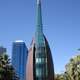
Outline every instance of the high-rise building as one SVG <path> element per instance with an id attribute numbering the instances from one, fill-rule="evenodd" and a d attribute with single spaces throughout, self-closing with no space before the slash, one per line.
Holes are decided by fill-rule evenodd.
<path id="1" fill-rule="evenodd" d="M 0 47 L 0 55 L 4 53 L 6 53 L 6 48 L 5 48 L 1 46 Z"/>
<path id="2" fill-rule="evenodd" d="M 25 79 L 26 77 L 26 65 L 28 53 L 28 50 L 24 42 L 20 40 L 13 42 L 12 55 L 12 64 L 15 70 L 17 75 L 18 75 L 19 79 L 20 80 L 27 80 Z"/>
<path id="3" fill-rule="evenodd" d="M 42 17 L 41 12 L 41 0 L 37 0 L 37 22 L 35 36 L 33 40 L 32 39 L 31 48 L 29 50 L 27 63 L 26 80 L 54 80 L 54 67 L 52 57 L 50 48 L 47 40 L 44 34 L 43 33 Z"/>

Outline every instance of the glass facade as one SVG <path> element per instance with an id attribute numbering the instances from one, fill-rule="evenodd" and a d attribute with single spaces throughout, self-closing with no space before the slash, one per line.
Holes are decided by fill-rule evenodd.
<path id="1" fill-rule="evenodd" d="M 39 48 L 36 48 L 35 55 L 35 64 L 36 68 L 35 66 L 36 70 L 35 68 L 36 72 L 35 70 L 36 74 L 35 72 L 36 76 L 36 80 L 46 80 L 47 78 L 48 73 L 47 69 L 48 71 L 47 66 L 47 56 L 45 52 L 45 48 L 44 47 L 40 47 L 40 46 L 39 44 Z"/>
<path id="2" fill-rule="evenodd" d="M 47 50 L 46 46 L 47 42 L 46 44 L 45 39 L 43 32 L 42 18 L 41 11 L 41 1 L 40 0 L 36 0 L 38 1 L 37 4 L 37 24 L 36 28 L 35 41 L 35 78 L 37 78 L 33 80 L 47 80 L 48 76 L 49 72 L 48 74 L 49 71 L 47 70 L 49 70 L 48 65 L 49 64 L 47 60 L 49 59 L 47 59 L 48 57 L 47 53 L 49 52 L 46 52 L 46 48 Z"/>
<path id="3" fill-rule="evenodd" d="M 28 53 L 27 47 L 26 46 L 24 42 L 15 42 L 13 43 L 12 54 L 12 64 L 15 69 L 18 76 L 20 80 L 26 80 L 26 64 Z"/>
<path id="4" fill-rule="evenodd" d="M 31 45 L 31 49 L 29 53 L 28 60 L 28 62 L 27 67 L 28 65 L 27 70 L 28 70 L 27 73 L 27 79 L 25 80 L 54 80 L 54 70 L 52 58 L 51 52 L 47 41 L 43 33 L 42 17 L 41 12 L 41 0 L 37 0 L 37 23 L 36 27 L 35 38 L 34 37 L 33 41 Z"/>

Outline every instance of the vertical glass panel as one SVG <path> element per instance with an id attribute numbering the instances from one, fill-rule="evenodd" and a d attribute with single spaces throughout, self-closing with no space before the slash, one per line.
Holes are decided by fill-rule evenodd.
<path id="1" fill-rule="evenodd" d="M 36 77 L 41 77 L 42 76 L 42 72 L 41 68 L 36 68 Z"/>
<path id="2" fill-rule="evenodd" d="M 36 58 L 36 63 L 41 63 L 41 58 Z"/>
<path id="3" fill-rule="evenodd" d="M 46 64 L 47 62 L 47 58 L 38 58 L 40 57 L 36 58 L 36 63 L 41 63 L 44 64 L 42 63 Z"/>
<path id="4" fill-rule="evenodd" d="M 48 76 L 48 72 L 47 63 L 46 66 L 46 76 Z"/>

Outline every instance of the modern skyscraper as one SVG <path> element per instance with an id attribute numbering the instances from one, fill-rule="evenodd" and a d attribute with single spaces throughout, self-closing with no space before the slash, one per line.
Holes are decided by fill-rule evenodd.
<path id="1" fill-rule="evenodd" d="M 28 54 L 27 68 L 26 71 L 27 69 L 26 74 L 26 80 L 54 80 L 54 69 L 52 57 L 48 42 L 47 41 L 47 40 L 43 33 L 42 17 L 41 12 L 41 0 L 37 0 L 37 22 L 35 36 L 33 40 L 32 41 L 31 47 Z"/>
<path id="2" fill-rule="evenodd" d="M 25 79 L 26 77 L 26 63 L 28 54 L 28 50 L 24 42 L 20 40 L 13 42 L 12 55 L 12 64 L 19 78 L 19 80 L 27 80 Z"/>
<path id="3" fill-rule="evenodd" d="M 4 53 L 6 53 L 6 48 L 5 48 L 1 46 L 0 47 L 0 55 Z"/>

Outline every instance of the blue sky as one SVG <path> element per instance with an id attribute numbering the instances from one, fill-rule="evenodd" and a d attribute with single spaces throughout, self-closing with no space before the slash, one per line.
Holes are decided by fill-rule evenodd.
<path id="1" fill-rule="evenodd" d="M 64 71 L 65 64 L 68 63 L 69 59 L 73 56 L 78 54 L 80 53 L 76 50 L 79 48 L 80 48 L 80 0 L 42 0 L 42 7 L 43 23 L 43 27 L 45 36 L 46 36 L 49 43 L 51 49 L 54 62 L 55 72 L 58 73 L 59 73 Z M 19 39 L 22 40 L 24 40 L 28 48 L 30 47 L 30 44 L 33 36 L 34 36 L 36 24 L 36 0 L 0 0 L 0 45 L 1 45 L 7 48 L 8 53 L 11 57 L 12 49 L 12 42 Z"/>

